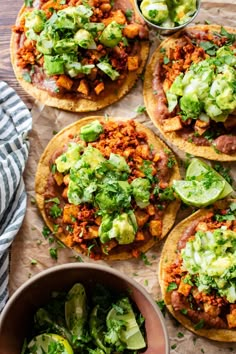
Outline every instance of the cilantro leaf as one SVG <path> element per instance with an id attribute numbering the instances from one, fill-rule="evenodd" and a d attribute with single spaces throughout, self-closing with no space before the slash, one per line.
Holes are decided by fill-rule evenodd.
<path id="1" fill-rule="evenodd" d="M 171 282 L 171 284 L 170 282 L 167 288 L 167 292 L 169 292 L 173 290 L 177 289 L 177 284 L 175 282 Z"/>
<path id="2" fill-rule="evenodd" d="M 142 105 L 139 105 L 135 110 L 136 113 L 141 114 L 145 112 L 146 111 L 146 107 Z"/>
<path id="3" fill-rule="evenodd" d="M 232 44 L 236 41 L 236 37 L 235 34 L 232 34 L 227 31 L 224 27 L 221 27 L 220 35 L 221 35 L 227 38 L 227 44 L 230 45 L 228 44 Z"/>
<path id="4" fill-rule="evenodd" d="M 50 248 L 49 251 L 51 258 L 55 259 L 56 261 L 58 258 L 57 248 Z"/>
<path id="5" fill-rule="evenodd" d="M 204 319 L 201 319 L 194 327 L 195 330 L 198 330 L 203 328 L 205 323 Z"/>
<path id="6" fill-rule="evenodd" d="M 22 75 L 22 77 L 26 82 L 31 83 L 32 79 L 31 81 L 31 77 L 29 73 L 30 72 L 24 72 Z"/>
<path id="7" fill-rule="evenodd" d="M 201 41 L 200 43 L 200 47 L 204 49 L 206 53 L 210 55 L 210 56 L 214 56 L 215 55 L 217 50 L 219 47 L 213 43 L 209 41 Z"/>

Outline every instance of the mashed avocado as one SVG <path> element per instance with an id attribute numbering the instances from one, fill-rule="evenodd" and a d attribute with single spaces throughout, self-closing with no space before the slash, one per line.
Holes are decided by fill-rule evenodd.
<path id="1" fill-rule="evenodd" d="M 234 303 L 236 300 L 236 285 L 235 281 L 236 277 L 236 232 L 226 229 L 226 225 L 212 231 L 196 231 L 195 238 L 187 242 L 186 246 L 181 253 L 183 260 L 183 270 L 188 272 L 194 279 L 199 290 L 208 293 L 215 289 L 221 297 L 225 296 L 230 303 Z"/>

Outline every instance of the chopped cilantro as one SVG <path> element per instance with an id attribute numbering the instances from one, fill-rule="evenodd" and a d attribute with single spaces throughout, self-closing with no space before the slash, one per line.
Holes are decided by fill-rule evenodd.
<path id="1" fill-rule="evenodd" d="M 209 24 L 207 25 L 211 24 L 211 21 L 210 21 L 206 19 L 204 22 L 206 23 L 204 24 Z"/>
<path id="2" fill-rule="evenodd" d="M 166 310 L 166 306 L 164 300 L 157 300 L 156 303 L 159 307 L 164 317 L 165 317 Z"/>
<path id="3" fill-rule="evenodd" d="M 34 197 L 31 197 L 30 202 L 31 200 L 31 204 L 36 204 L 36 201 Z"/>
<path id="4" fill-rule="evenodd" d="M 236 38 L 235 34 L 230 33 L 223 27 L 221 27 L 221 30 L 220 35 L 226 37 L 227 39 L 227 44 L 229 45 L 234 43 L 236 39 Z"/>
<path id="5" fill-rule="evenodd" d="M 217 162 L 213 167 L 229 184 L 232 184 L 233 180 L 231 176 L 229 174 L 230 168 L 226 168 L 219 162 Z"/>
<path id="6" fill-rule="evenodd" d="M 180 311 L 182 314 L 187 315 L 188 312 L 187 309 L 181 309 Z"/>
<path id="7" fill-rule="evenodd" d="M 45 200 L 45 204 L 46 203 L 52 202 L 56 204 L 60 204 L 60 202 L 59 198 L 55 197 L 57 198 L 52 198 Z"/>
<path id="8" fill-rule="evenodd" d="M 84 262 L 81 256 L 79 255 L 75 256 L 70 257 L 70 258 L 75 260 L 77 262 L 82 262 L 80 263 Z"/>
<path id="9" fill-rule="evenodd" d="M 49 213 L 53 218 L 57 218 L 62 215 L 62 209 L 60 207 L 59 208 L 57 204 L 55 204 L 50 208 Z"/>
<path id="10" fill-rule="evenodd" d="M 204 49 L 206 53 L 210 55 L 210 56 L 214 56 L 215 55 L 217 50 L 219 47 L 215 44 L 213 42 L 207 41 L 201 41 L 200 43 L 200 47 Z"/>
<path id="11" fill-rule="evenodd" d="M 143 259 L 144 264 L 147 265 L 152 265 L 152 264 L 148 259 L 145 253 L 141 252 L 140 257 L 142 261 Z"/>
<path id="12" fill-rule="evenodd" d="M 171 349 L 175 349 L 177 346 L 177 344 L 173 344 L 171 347 Z"/>
<path id="13" fill-rule="evenodd" d="M 159 196 L 162 201 L 167 201 L 167 200 L 171 201 L 175 200 L 175 198 L 174 191 L 172 187 L 168 187 L 164 189 L 160 189 L 160 192 Z"/>
<path id="14" fill-rule="evenodd" d="M 205 323 L 204 319 L 201 319 L 194 327 L 195 330 L 198 330 L 203 328 L 204 327 L 204 323 Z"/>
<path id="15" fill-rule="evenodd" d="M 31 259 L 31 265 L 36 265 L 37 264 L 37 260 L 33 259 Z"/>
<path id="16" fill-rule="evenodd" d="M 171 282 L 171 284 L 170 282 L 167 288 L 167 292 L 169 292 L 173 290 L 177 289 L 177 284 L 175 282 Z"/>
<path id="17" fill-rule="evenodd" d="M 53 131 L 53 135 L 56 135 L 58 132 L 54 130 Z"/>
<path id="18" fill-rule="evenodd" d="M 95 245 L 96 244 L 92 244 L 88 247 L 87 252 L 87 256 L 90 257 L 91 251 L 92 249 Z"/>
<path id="19" fill-rule="evenodd" d="M 125 15 L 128 20 L 131 21 L 133 14 L 133 10 L 129 9 L 127 11 L 126 9 Z"/>
<path id="20" fill-rule="evenodd" d="M 46 226 L 44 226 L 42 231 L 42 235 L 43 235 L 45 239 L 47 239 L 51 233 L 50 229 Z"/>
<path id="21" fill-rule="evenodd" d="M 56 164 L 52 164 L 51 167 L 51 171 L 54 175 L 56 173 L 57 167 L 56 169 Z"/>
<path id="22" fill-rule="evenodd" d="M 144 281 L 144 285 L 147 286 L 148 286 L 148 280 L 146 278 Z"/>
<path id="23" fill-rule="evenodd" d="M 122 37 L 122 41 L 125 47 L 129 45 L 128 39 L 126 37 Z"/>
<path id="24" fill-rule="evenodd" d="M 205 352 L 203 348 L 201 348 L 201 352 L 204 353 L 205 353 Z"/>
<path id="25" fill-rule="evenodd" d="M 54 224 L 53 226 L 53 230 L 55 233 L 58 232 L 59 226 L 60 225 Z"/>
<path id="26" fill-rule="evenodd" d="M 146 107 L 142 105 L 139 105 L 135 110 L 136 113 L 141 114 L 145 112 L 146 111 Z"/>
<path id="27" fill-rule="evenodd" d="M 178 332 L 177 337 L 179 338 L 183 338 L 184 336 L 185 335 L 181 332 Z"/>
<path id="28" fill-rule="evenodd" d="M 160 51 L 161 53 L 165 53 L 166 51 L 166 49 L 165 48 L 161 48 Z"/>
<path id="29" fill-rule="evenodd" d="M 50 248 L 49 251 L 51 258 L 57 260 L 58 258 L 57 248 Z"/>

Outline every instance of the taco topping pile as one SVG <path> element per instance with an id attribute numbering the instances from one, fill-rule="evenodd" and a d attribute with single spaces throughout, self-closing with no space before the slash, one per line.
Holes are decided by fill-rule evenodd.
<path id="1" fill-rule="evenodd" d="M 18 34 L 17 41 L 17 66 L 22 69 L 22 76 L 24 80 L 31 83 L 38 88 L 48 91 L 51 95 L 61 97 L 66 94 L 78 97 L 84 97 L 90 99 L 109 94 L 109 88 L 114 81 L 117 90 L 129 73 L 135 71 L 139 68 L 141 59 L 139 51 L 140 45 L 137 40 L 148 38 L 148 32 L 145 26 L 135 21 L 134 11 L 129 3 L 123 12 L 118 3 L 113 7 L 112 3 L 108 0 L 77 1 L 73 0 L 59 1 L 50 1 L 26 2 L 32 6 L 25 8 L 20 18 L 20 23 L 13 28 L 14 32 Z"/>
<path id="2" fill-rule="evenodd" d="M 50 173 L 44 195 L 44 207 L 47 219 L 52 223 L 55 233 L 65 235 L 65 243 L 70 247 L 77 246 L 92 258 L 99 259 L 103 255 L 115 253 L 122 250 L 130 252 L 134 256 L 139 256 L 138 248 L 154 238 L 160 238 L 162 234 L 162 218 L 168 204 L 175 199 L 172 188 L 169 184 L 175 160 L 169 149 L 157 151 L 156 146 L 149 145 L 146 133 L 137 130 L 135 121 L 117 122 L 113 121 L 101 122 L 96 120 L 82 127 L 78 135 L 69 137 L 69 142 L 62 148 L 54 152 L 50 162 Z"/>
<path id="3" fill-rule="evenodd" d="M 160 48 L 162 55 L 155 68 L 153 84 L 154 94 L 158 98 L 157 118 L 161 122 L 164 132 L 174 132 L 182 138 L 199 146 L 208 146 L 213 145 L 216 151 L 228 154 L 233 154 L 236 150 L 236 119 L 235 115 L 236 105 L 236 93 L 235 88 L 236 78 L 235 35 L 229 33 L 222 27 L 220 33 L 207 30 L 204 31 L 191 29 L 184 31 L 181 36 L 174 41 L 174 46 Z"/>
<path id="4" fill-rule="evenodd" d="M 177 260 L 166 269 L 166 291 L 170 293 L 171 301 L 174 311 L 178 312 L 188 317 L 194 324 L 195 329 L 207 328 L 224 329 L 236 328 L 236 293 L 235 289 L 236 267 L 236 203 L 232 203 L 225 209 L 215 210 L 200 218 L 192 222 L 184 232 L 179 240 L 177 248 Z"/>

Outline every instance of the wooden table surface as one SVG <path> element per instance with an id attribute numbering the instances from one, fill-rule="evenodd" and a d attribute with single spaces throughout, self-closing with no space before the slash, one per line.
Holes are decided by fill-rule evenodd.
<path id="1" fill-rule="evenodd" d="M 11 26 L 15 24 L 16 16 L 24 2 L 23 0 L 0 0 L 0 80 L 2 80 L 9 84 L 13 88 L 14 88 L 23 101 L 25 102 L 29 109 L 32 108 L 34 101 L 20 86 L 17 81 L 14 74 L 11 63 L 10 54 L 10 46 L 11 30 Z"/>

